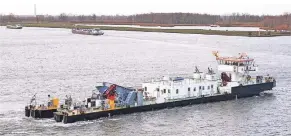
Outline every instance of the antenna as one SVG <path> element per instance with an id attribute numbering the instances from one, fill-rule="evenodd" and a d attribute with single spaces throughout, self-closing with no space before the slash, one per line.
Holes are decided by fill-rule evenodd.
<path id="1" fill-rule="evenodd" d="M 195 66 L 195 73 L 200 73 L 200 72 L 197 66 Z"/>

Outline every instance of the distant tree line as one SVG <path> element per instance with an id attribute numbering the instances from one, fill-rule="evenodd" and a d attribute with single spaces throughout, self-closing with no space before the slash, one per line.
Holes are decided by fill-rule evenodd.
<path id="1" fill-rule="evenodd" d="M 228 15 L 213 15 L 209 14 L 187 13 L 154 13 L 131 15 L 127 16 L 121 15 L 98 15 L 94 14 L 90 15 L 75 15 L 63 13 L 57 16 L 47 15 L 27 16 L 23 16 L 11 14 L 7 15 L 0 15 L 0 23 L 3 24 L 17 22 L 28 23 L 32 23 L 39 22 L 37 23 L 50 22 L 59 22 L 82 23 L 94 23 L 117 24 L 131 24 L 154 25 L 170 26 L 175 25 L 206 25 L 217 24 L 223 26 L 250 26 L 265 27 L 279 29 L 289 29 L 291 22 L 291 13 L 285 13 L 281 15 L 274 16 L 266 15 L 255 15 L 235 13 Z"/>

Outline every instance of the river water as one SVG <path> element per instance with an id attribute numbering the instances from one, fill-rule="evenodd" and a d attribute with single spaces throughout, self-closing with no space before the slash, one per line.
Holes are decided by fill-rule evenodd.
<path id="1" fill-rule="evenodd" d="M 291 54 L 291 37 L 258 38 L 198 35 L 136 32 L 106 31 L 104 36 L 91 36 L 71 34 L 69 29 L 25 28 L 18 30 L 7 29 L 1 26 L 0 33 L 0 135 L 85 135 L 89 136 L 104 135 L 118 135 L 125 136 L 148 135 L 226 135 L 232 136 L 237 135 L 291 135 L 291 94 L 290 90 Z M 235 55 L 240 52 L 247 52 L 250 56 L 255 58 L 257 63 L 260 67 L 258 74 L 264 75 L 269 74 L 274 76 L 277 80 L 277 87 L 263 96 L 254 97 L 230 101 L 204 104 L 126 115 L 115 116 L 110 118 L 105 118 L 93 121 L 86 121 L 69 124 L 56 123 L 51 119 L 44 119 L 36 120 L 24 117 L 24 107 L 29 101 L 33 94 L 37 93 L 38 102 L 46 102 L 48 94 L 62 98 L 69 93 L 74 98 L 82 99 L 89 95 L 97 82 L 106 81 L 128 86 L 140 86 L 142 82 L 166 75 L 175 75 L 190 76 L 195 66 L 199 66 L 200 70 L 206 71 L 207 67 L 211 66 L 215 69 L 217 65 L 215 59 L 211 54 L 215 49 L 224 55 Z"/>

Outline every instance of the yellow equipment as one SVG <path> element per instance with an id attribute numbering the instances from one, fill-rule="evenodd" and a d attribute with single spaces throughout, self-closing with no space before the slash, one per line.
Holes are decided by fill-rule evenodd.
<path id="1" fill-rule="evenodd" d="M 59 104 L 59 99 L 57 98 L 53 98 L 51 101 L 52 105 L 47 108 L 50 109 L 54 109 L 58 108 Z"/>
<path id="2" fill-rule="evenodd" d="M 112 110 L 115 109 L 115 104 L 114 100 L 109 100 L 110 109 Z"/>
<path id="3" fill-rule="evenodd" d="M 52 104 L 54 107 L 58 107 L 59 103 L 59 99 L 57 98 L 55 98 L 51 101 L 53 101 Z"/>

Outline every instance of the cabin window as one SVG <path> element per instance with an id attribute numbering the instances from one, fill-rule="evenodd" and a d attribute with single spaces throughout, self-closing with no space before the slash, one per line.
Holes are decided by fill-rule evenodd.
<path id="1" fill-rule="evenodd" d="M 159 92 L 159 88 L 157 88 L 158 93 Z"/>
<path id="2" fill-rule="evenodd" d="M 180 93 L 179 92 L 178 88 L 177 90 L 176 88 L 176 94 Z"/>
<path id="3" fill-rule="evenodd" d="M 213 89 L 213 85 L 211 85 L 211 89 Z"/>
<path id="4" fill-rule="evenodd" d="M 190 87 L 189 86 L 188 91 L 190 91 Z"/>
<path id="5" fill-rule="evenodd" d="M 209 89 L 207 90 L 210 90 L 210 86 L 206 87 Z"/>
<path id="6" fill-rule="evenodd" d="M 168 89 L 168 93 L 170 93 L 170 89 Z"/>
<path id="7" fill-rule="evenodd" d="M 196 91 L 196 87 L 194 87 L 193 91 Z"/>
<path id="8" fill-rule="evenodd" d="M 199 90 L 201 90 L 201 88 L 203 87 L 199 86 Z"/>
<path id="9" fill-rule="evenodd" d="M 166 89 L 164 89 L 164 93 L 166 93 Z"/>
<path id="10" fill-rule="evenodd" d="M 144 90 L 147 91 L 147 87 L 145 87 Z"/>
<path id="11" fill-rule="evenodd" d="M 204 86 L 202 86 L 202 90 L 204 90 Z"/>

